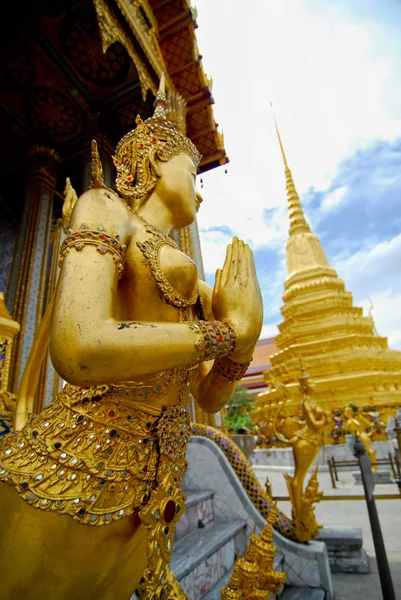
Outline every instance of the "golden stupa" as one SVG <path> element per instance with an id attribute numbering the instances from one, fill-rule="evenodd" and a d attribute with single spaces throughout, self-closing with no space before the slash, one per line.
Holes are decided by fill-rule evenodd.
<path id="1" fill-rule="evenodd" d="M 344 416 L 344 407 L 351 405 L 370 419 L 374 439 L 386 439 L 385 424 L 401 404 L 401 352 L 389 349 L 387 338 L 377 335 L 372 317 L 364 316 L 361 308 L 354 306 L 351 292 L 346 290 L 344 282 L 330 265 L 318 238 L 311 230 L 305 217 L 286 157 L 278 128 L 275 124 L 284 163 L 289 216 L 289 238 L 286 245 L 286 260 L 287 268 L 281 312 L 283 317 L 276 340 L 278 352 L 271 357 L 272 368 L 264 374 L 265 381 L 273 387 L 269 381 L 274 380 L 286 386 L 291 398 L 286 404 L 282 414 L 291 420 L 296 416 L 301 398 L 298 384 L 303 363 L 315 382 L 314 398 L 316 402 L 336 415 Z M 276 388 L 258 395 L 258 407 L 252 415 L 253 422 L 263 427 L 270 421 L 282 399 L 282 393 Z M 325 443 L 333 442 L 334 418 L 325 431 Z"/>

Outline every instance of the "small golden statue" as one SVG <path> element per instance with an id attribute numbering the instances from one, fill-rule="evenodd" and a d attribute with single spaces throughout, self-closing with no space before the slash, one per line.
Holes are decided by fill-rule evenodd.
<path id="1" fill-rule="evenodd" d="M 358 436 L 363 443 L 370 457 L 372 472 L 377 472 L 376 453 L 373 448 L 371 439 L 373 435 L 372 423 L 361 414 L 360 413 L 356 414 L 351 405 L 344 408 L 344 418 L 345 416 L 344 426 L 345 430 L 350 432 L 354 437 Z"/>
<path id="2" fill-rule="evenodd" d="M 286 573 L 274 571 L 275 546 L 273 540 L 273 526 L 279 516 L 279 510 L 275 504 L 268 516 L 265 527 L 257 538 L 256 533 L 256 527 L 250 538 L 248 547 L 243 558 L 236 558 L 232 575 L 227 585 L 222 589 L 221 600 L 265 600 L 273 595 L 274 599 L 286 580 Z"/>
<path id="3" fill-rule="evenodd" d="M 171 230 L 192 224 L 202 200 L 195 186 L 200 155 L 190 140 L 178 132 L 166 116 L 167 103 L 162 76 L 153 116 L 145 121 L 137 116 L 135 129 L 120 140 L 114 158 L 118 194 L 105 186 L 96 144 L 92 145 L 92 186 L 77 201 L 70 189 L 64 219 L 70 222 L 60 255 L 61 270 L 55 298 L 40 330 L 40 342 L 33 347 L 27 372 L 34 376 L 48 341 L 54 368 L 68 384 L 48 406 L 25 422 L 29 397 L 36 391 L 26 376 L 19 397 L 18 428 L 3 438 L 0 453 L 0 543 L 2 566 L 1 595 L 9 600 L 51 598 L 55 600 L 129 600 L 143 577 L 139 592 L 142 599 L 169 597 L 168 572 L 176 523 L 185 509 L 185 497 L 179 485 L 186 468 L 186 449 L 190 436 L 190 421 L 185 409 L 190 389 L 204 412 L 215 413 L 225 405 L 248 366 L 262 327 L 263 308 L 251 248 L 235 237 L 228 248 L 224 267 L 217 271 L 214 289 L 199 279 L 195 263 L 180 251 L 169 234 Z"/>
<path id="4" fill-rule="evenodd" d="M 277 389 L 281 389 L 284 394 L 284 400 L 277 412 L 274 424 L 275 436 L 283 442 L 292 446 L 295 466 L 294 476 L 285 475 L 290 498 L 292 503 L 292 517 L 296 525 L 296 531 L 298 538 L 302 541 L 308 541 L 317 536 L 321 526 L 316 521 L 313 504 L 321 499 L 323 494 L 318 492 L 317 466 L 304 493 L 304 484 L 305 478 L 316 457 L 323 442 L 323 429 L 329 423 L 330 412 L 322 409 L 311 396 L 313 385 L 310 381 L 309 375 L 302 367 L 302 374 L 299 381 L 302 398 L 301 408 L 304 419 L 304 425 L 297 430 L 291 438 L 284 437 L 281 432 L 277 431 L 275 423 L 288 398 L 288 391 L 284 385 L 274 382 Z"/>

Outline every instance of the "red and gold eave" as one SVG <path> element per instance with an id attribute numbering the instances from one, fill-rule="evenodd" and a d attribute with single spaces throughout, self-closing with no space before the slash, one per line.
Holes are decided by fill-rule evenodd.
<path id="1" fill-rule="evenodd" d="M 198 49 L 195 31 L 197 27 L 196 18 L 196 10 L 192 8 L 187 0 L 149 0 L 149 4 L 157 21 L 158 35 L 158 40 L 167 71 L 176 89 L 186 101 L 187 111 L 186 119 L 187 133 L 202 155 L 199 171 L 203 172 L 220 165 L 226 164 L 229 160 L 225 152 L 223 138 L 214 119 L 212 106 L 214 102 L 212 94 L 212 82 L 205 74 L 202 64 L 202 59 Z"/>
<path id="2" fill-rule="evenodd" d="M 0 67 L 0 179 L 3 183 L 0 191 L 7 203 L 15 203 L 15 198 L 23 198 L 23 183 L 20 172 L 26 170 L 26 157 L 30 148 L 38 144 L 55 149 L 64 158 L 58 173 L 61 182 L 69 175 L 78 193 L 82 193 L 81 185 L 83 164 L 91 139 L 104 140 L 105 153 L 109 155 L 121 137 L 134 127 L 136 114 L 140 114 L 145 119 L 152 115 L 154 98 L 162 70 L 167 74 L 168 88 L 183 98 L 186 104 L 186 132 L 203 156 L 199 171 L 203 172 L 228 162 L 222 137 L 213 116 L 211 82 L 205 75 L 196 41 L 196 12 L 185 0 L 61 0 L 33 0 L 22 13 L 14 3 L 4 17 L 0 48 L 2 56 Z M 109 14 L 109 20 L 103 18 L 103 34 L 110 40 L 105 53 L 97 12 L 100 7 Z M 15 182 L 21 182 L 20 189 L 16 191 Z"/>
<path id="3" fill-rule="evenodd" d="M 254 351 L 253 359 L 245 375 L 240 382 L 241 387 L 245 387 L 252 395 L 266 390 L 267 386 L 263 376 L 263 373 L 271 368 L 270 357 L 277 352 L 277 348 L 274 337 L 259 339 Z"/>

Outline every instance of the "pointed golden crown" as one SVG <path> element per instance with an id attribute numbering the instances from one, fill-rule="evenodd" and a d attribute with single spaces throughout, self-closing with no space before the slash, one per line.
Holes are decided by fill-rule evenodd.
<path id="1" fill-rule="evenodd" d="M 156 162 L 161 161 L 166 162 L 175 155 L 184 152 L 188 154 L 197 168 L 200 161 L 201 156 L 193 143 L 186 137 L 177 131 L 174 125 L 167 117 L 167 100 L 165 90 L 164 74 L 162 73 L 159 88 L 154 104 L 155 110 L 153 115 L 144 122 L 138 114 L 136 121 L 137 127 L 122 138 L 117 146 L 113 160 L 117 170 L 116 186 L 121 195 L 126 199 L 142 200 L 153 188 L 157 180 L 157 172 Z"/>

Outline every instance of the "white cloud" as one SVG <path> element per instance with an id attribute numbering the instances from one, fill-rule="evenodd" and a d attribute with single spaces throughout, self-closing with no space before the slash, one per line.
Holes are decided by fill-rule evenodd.
<path id="1" fill-rule="evenodd" d="M 226 234 L 213 234 L 205 230 L 225 225 L 255 248 L 267 247 L 282 253 L 287 236 L 287 223 L 284 172 L 269 105 L 272 100 L 296 186 L 300 194 L 310 188 L 320 191 L 328 191 L 342 159 L 357 149 L 369 146 L 373 140 L 395 138 L 401 135 L 401 111 L 396 108 L 393 100 L 399 97 L 399 68 L 400 42 L 394 17 L 388 29 L 369 18 L 364 2 L 351 11 L 346 3 L 324 3 L 307 0 L 254 0 L 245 5 L 238 0 L 195 0 L 198 11 L 197 36 L 206 71 L 213 76 L 216 120 L 225 134 L 225 145 L 230 161 L 225 175 L 225 167 L 202 174 L 204 202 L 198 217 L 205 269 L 209 273 L 221 266 L 229 239 Z M 369 295 L 374 299 L 379 328 L 395 341 L 396 335 L 381 317 L 378 302 L 388 307 L 401 290 L 395 291 L 388 282 L 388 265 L 380 253 L 398 257 L 393 240 L 389 247 L 372 249 L 366 240 L 361 252 L 335 265 L 359 303 Z M 340 212 L 345 200 L 346 187 L 327 195 L 323 203 L 323 210 Z M 264 297 L 272 299 L 271 290 L 276 285 L 274 273 L 269 273 L 269 265 L 258 265 Z M 319 215 L 310 214 L 312 226 Z M 264 209 L 268 209 L 269 221 L 264 220 Z M 394 330 L 401 330 L 394 316 Z M 276 294 L 274 311 L 281 298 Z M 349 253 L 345 247 L 341 255 L 346 258 Z M 266 312 L 267 327 L 273 327 Z"/>
<path id="2" fill-rule="evenodd" d="M 370 248 L 358 252 L 345 260 L 336 261 L 333 265 L 337 270 L 340 277 L 345 280 L 347 288 L 353 292 L 355 305 L 362 306 L 367 313 L 372 302 L 373 306 L 372 312 L 378 334 L 387 336 L 391 347 L 401 349 L 401 280 L 400 276 L 401 254 L 401 234 L 386 242 L 382 242 Z"/>
<path id="3" fill-rule="evenodd" d="M 342 203 L 345 198 L 347 191 L 347 186 L 341 186 L 332 192 L 327 194 L 324 198 L 321 204 L 320 209 L 324 212 L 328 212 L 337 208 Z"/>
<path id="4" fill-rule="evenodd" d="M 272 337 L 276 337 L 278 333 L 278 327 L 274 325 L 269 324 L 262 326 L 262 329 L 261 334 L 259 339 L 269 338 Z"/>

